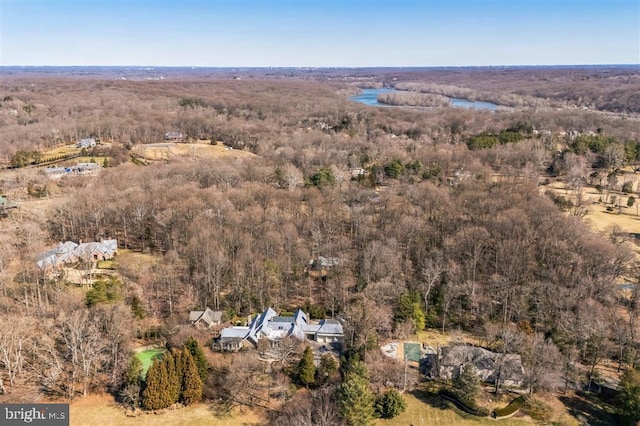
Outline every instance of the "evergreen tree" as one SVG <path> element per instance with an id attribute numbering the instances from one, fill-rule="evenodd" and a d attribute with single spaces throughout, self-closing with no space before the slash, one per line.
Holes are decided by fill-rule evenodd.
<path id="1" fill-rule="evenodd" d="M 369 387 L 368 372 L 363 362 L 357 360 L 352 362 L 344 377 L 344 379 L 337 392 L 341 415 L 347 424 L 355 426 L 361 426 L 368 425 L 373 417 L 374 413 L 374 404 L 375 398 Z"/>
<path id="2" fill-rule="evenodd" d="M 389 419 L 393 418 L 406 411 L 406 403 L 401 395 L 393 388 L 376 399 L 375 410 L 378 415 L 382 418 Z"/>
<path id="3" fill-rule="evenodd" d="M 173 354 L 174 362 L 178 380 L 180 392 L 181 392 L 183 380 L 184 380 L 185 365 L 184 364 L 186 360 L 183 354 L 183 350 L 174 349 Z"/>
<path id="4" fill-rule="evenodd" d="M 333 356 L 327 354 L 323 354 L 320 360 L 320 364 L 316 370 L 316 384 L 322 385 L 329 381 L 333 375 L 337 372 L 338 366 L 336 361 Z"/>
<path id="5" fill-rule="evenodd" d="M 182 363 L 184 367 L 181 400 L 186 405 L 190 405 L 197 402 L 201 399 L 203 384 L 200 378 L 197 366 L 195 361 L 189 350 L 185 347 L 182 354 Z"/>
<path id="6" fill-rule="evenodd" d="M 145 410 L 157 410 L 169 407 L 172 403 L 172 397 L 169 385 L 169 380 L 167 371 L 164 362 L 159 360 L 155 360 L 147 373 L 144 389 L 142 393 L 142 405 Z"/>
<path id="7" fill-rule="evenodd" d="M 453 381 L 453 391 L 462 401 L 471 406 L 475 406 L 475 399 L 480 389 L 480 379 L 477 374 L 474 365 L 469 363 L 462 367 L 458 376 Z"/>
<path id="8" fill-rule="evenodd" d="M 186 341 L 185 345 L 189 350 L 197 366 L 199 376 L 203 384 L 206 380 L 208 372 L 208 366 L 206 358 L 204 353 L 198 342 L 195 338 L 191 337 Z"/>
<path id="9" fill-rule="evenodd" d="M 409 320 L 413 320 L 417 331 L 423 330 L 426 325 L 426 318 L 421 305 L 421 297 L 416 293 L 405 292 L 400 295 L 396 306 L 395 319 L 396 322 L 403 322 Z"/>
<path id="10" fill-rule="evenodd" d="M 354 374 L 368 380 L 369 376 L 368 370 L 365 364 L 360 359 L 359 354 L 352 354 L 342 365 L 342 373 L 344 380 L 348 374 Z"/>
<path id="11" fill-rule="evenodd" d="M 141 391 L 143 380 L 143 367 L 142 363 L 137 356 L 134 355 L 123 375 L 122 380 L 122 384 L 119 393 L 122 402 L 133 408 L 136 408 L 140 406 Z"/>
<path id="12" fill-rule="evenodd" d="M 162 360 L 167 373 L 168 383 L 169 392 L 171 397 L 171 404 L 177 402 L 180 397 L 181 387 L 182 383 L 178 372 L 176 368 L 174 356 L 172 353 L 167 353 Z"/>
<path id="13" fill-rule="evenodd" d="M 131 359 L 126 371 L 125 372 L 123 378 L 123 385 L 136 384 L 140 384 L 143 378 L 143 367 L 142 363 L 138 357 L 134 355 Z"/>
<path id="14" fill-rule="evenodd" d="M 636 422 L 640 421 L 640 373 L 632 368 L 628 368 L 622 376 L 619 383 L 621 401 L 620 408 L 625 421 L 630 425 L 636 424 Z"/>
<path id="15" fill-rule="evenodd" d="M 313 352 L 309 346 L 307 346 L 300 361 L 298 365 L 297 372 L 297 378 L 299 383 L 307 387 L 315 382 L 316 368 L 314 362 L 314 357 Z"/>

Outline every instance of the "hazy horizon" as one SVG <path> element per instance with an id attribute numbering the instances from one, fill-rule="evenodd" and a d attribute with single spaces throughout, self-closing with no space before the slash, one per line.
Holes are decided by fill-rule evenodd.
<path id="1" fill-rule="evenodd" d="M 345 69 L 356 70 L 360 69 L 364 70 L 369 69 L 439 69 L 472 68 L 568 68 L 575 67 L 579 68 L 586 67 L 640 67 L 640 62 L 636 63 L 577 63 L 555 64 L 502 64 L 480 65 L 447 65 L 425 66 L 405 66 L 401 65 L 385 66 L 377 66 L 373 65 L 365 66 L 276 66 L 236 66 L 232 65 L 224 66 L 169 65 L 146 65 L 136 64 L 114 65 L 97 64 L 85 65 L 76 64 L 64 65 L 56 65 L 42 64 L 34 65 L 12 64 L 1 64 L 0 68 L 133 68 L 153 70 L 158 69 L 212 69 L 229 70 L 278 69 L 315 70 L 334 70 Z"/>
<path id="2" fill-rule="evenodd" d="M 371 0 L 338 1 L 248 0 L 187 1 L 157 0 L 116 1 L 98 0 L 83 2 L 75 0 L 0 0 L 0 66 L 104 66 L 234 68 L 367 68 L 601 65 L 631 65 L 640 63 L 640 3 L 636 0 L 527 0 L 515 2 L 506 0 L 409 1 Z"/>

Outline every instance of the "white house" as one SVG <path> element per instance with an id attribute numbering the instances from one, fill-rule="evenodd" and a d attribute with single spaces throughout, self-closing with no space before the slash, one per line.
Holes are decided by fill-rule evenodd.
<path id="1" fill-rule="evenodd" d="M 86 139 L 82 139 L 76 143 L 76 147 L 79 148 L 88 148 L 96 146 L 96 142 L 94 138 L 84 138 Z"/>
<path id="2" fill-rule="evenodd" d="M 343 325 L 336 319 L 324 319 L 317 321 L 310 320 L 305 312 L 299 309 L 291 316 L 278 316 L 274 310 L 270 307 L 253 319 L 248 326 L 235 326 L 222 329 L 219 342 L 223 351 L 238 351 L 242 346 L 244 341 L 250 341 L 256 348 L 260 339 L 267 339 L 271 346 L 277 346 L 282 339 L 290 336 L 302 341 L 309 340 L 338 347 L 342 345 L 344 337 Z"/>

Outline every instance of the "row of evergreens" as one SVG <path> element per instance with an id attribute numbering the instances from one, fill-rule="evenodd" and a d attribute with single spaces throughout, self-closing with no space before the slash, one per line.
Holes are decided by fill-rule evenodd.
<path id="1" fill-rule="evenodd" d="M 134 408 L 140 407 L 146 410 L 158 410 L 166 408 L 178 402 L 184 405 L 190 405 L 198 402 L 202 398 L 203 384 L 207 374 L 207 363 L 203 352 L 196 339 L 190 338 L 181 349 L 175 348 L 167 352 L 160 358 L 156 358 L 144 377 L 141 361 L 134 356 L 128 369 L 124 376 L 123 384 L 120 395 L 123 401 Z"/>

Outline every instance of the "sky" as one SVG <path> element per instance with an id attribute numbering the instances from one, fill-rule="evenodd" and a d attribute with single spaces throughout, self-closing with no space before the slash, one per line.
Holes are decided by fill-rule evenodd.
<path id="1" fill-rule="evenodd" d="M 103 66 L 290 67 L 356 67 L 621 64 L 640 64 L 640 0 L 261 0 L 0 0 L 0 65 Z"/>

